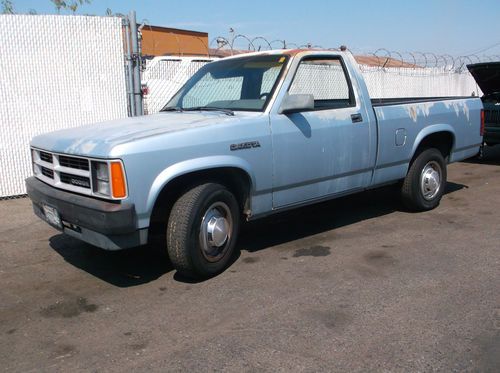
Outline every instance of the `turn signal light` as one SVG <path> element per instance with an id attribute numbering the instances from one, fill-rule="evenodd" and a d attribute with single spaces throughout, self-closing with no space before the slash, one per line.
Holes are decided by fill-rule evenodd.
<path id="1" fill-rule="evenodd" d="M 111 162 L 111 170 L 112 190 L 113 198 L 122 198 L 126 197 L 126 184 L 123 170 L 121 162 Z"/>

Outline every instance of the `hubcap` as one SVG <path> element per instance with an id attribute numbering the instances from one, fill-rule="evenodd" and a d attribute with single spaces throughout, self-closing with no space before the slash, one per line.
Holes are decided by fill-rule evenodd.
<path id="1" fill-rule="evenodd" d="M 441 167 L 438 163 L 434 161 L 429 161 L 425 166 L 422 171 L 421 176 L 421 181 L 420 183 L 421 189 L 424 199 L 429 200 L 433 199 L 437 195 L 440 190 L 441 186 L 442 172 Z"/>
<path id="2" fill-rule="evenodd" d="M 200 233 L 200 243 L 204 257 L 209 261 L 213 262 L 217 261 L 225 255 L 229 247 L 232 231 L 233 223 L 231 213 L 229 208 L 224 202 L 216 202 L 209 207 L 202 218 Z"/>
<path id="3" fill-rule="evenodd" d="M 207 223 L 207 235 L 208 241 L 211 246 L 218 247 L 222 246 L 226 241 L 228 237 L 228 223 L 226 218 L 213 216 Z"/>

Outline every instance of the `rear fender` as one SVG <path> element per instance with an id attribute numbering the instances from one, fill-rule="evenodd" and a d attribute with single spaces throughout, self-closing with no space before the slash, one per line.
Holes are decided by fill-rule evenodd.
<path id="1" fill-rule="evenodd" d="M 424 139 L 430 135 L 441 132 L 449 132 L 452 136 L 452 145 L 450 150 L 450 154 L 452 153 L 455 146 L 456 133 L 454 129 L 451 125 L 447 124 L 434 124 L 426 127 L 421 130 L 417 135 L 412 148 L 411 155 L 410 159 L 413 159 L 419 147 Z"/>

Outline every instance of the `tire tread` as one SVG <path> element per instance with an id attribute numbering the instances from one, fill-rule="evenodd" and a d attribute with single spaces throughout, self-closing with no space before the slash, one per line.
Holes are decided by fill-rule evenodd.
<path id="1" fill-rule="evenodd" d="M 209 182 L 207 181 L 193 186 L 178 198 L 172 207 L 168 220 L 166 232 L 166 238 L 167 250 L 171 261 L 176 270 L 184 276 L 197 279 L 210 277 L 223 270 L 231 258 L 239 228 L 238 205 L 237 201 L 233 194 L 223 185 L 216 182 Z M 221 198 L 226 199 L 229 206 L 233 206 L 232 209 L 234 228 L 233 234 L 234 240 L 228 255 L 219 262 L 215 262 L 206 264 L 201 256 L 197 233 L 199 223 L 195 220 L 200 218 L 200 214 L 206 201 L 212 198 L 216 194 Z"/>
<path id="2" fill-rule="evenodd" d="M 188 191 L 175 202 L 172 209 L 168 220 L 167 233 L 167 246 L 170 259 L 178 271 L 184 274 L 192 273 L 194 267 L 192 263 L 189 259 L 189 254 L 186 249 L 189 232 L 190 222 L 195 206 L 198 202 L 200 196 L 203 192 L 205 188 L 212 184 L 201 184 Z"/>

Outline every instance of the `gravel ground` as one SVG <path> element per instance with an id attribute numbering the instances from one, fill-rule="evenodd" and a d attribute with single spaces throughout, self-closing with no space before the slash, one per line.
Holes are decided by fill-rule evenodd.
<path id="1" fill-rule="evenodd" d="M 142 248 L 119 252 L 106 252 L 60 234 L 34 216 L 28 199 L 0 201 L 0 285 L 0 370 L 7 371 L 209 371 L 465 371 L 498 372 L 500 368 L 500 147 L 488 150 L 485 160 L 450 165 L 447 192 L 437 210 L 423 213 L 408 213 L 401 209 L 392 186 L 278 215 L 271 218 L 245 225 L 240 240 L 241 255 L 226 272 L 208 281 L 193 283 L 175 274 L 165 257 L 157 252 Z"/>

